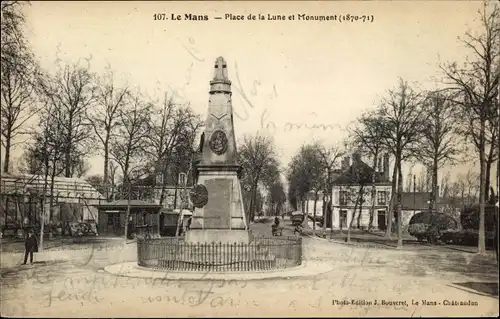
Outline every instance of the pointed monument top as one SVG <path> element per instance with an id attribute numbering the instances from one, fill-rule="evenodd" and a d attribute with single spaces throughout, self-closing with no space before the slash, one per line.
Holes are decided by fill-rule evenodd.
<path id="1" fill-rule="evenodd" d="M 228 80 L 227 66 L 226 62 L 222 56 L 221 56 L 216 59 L 214 69 L 214 76 L 213 80 Z"/>
<path id="2" fill-rule="evenodd" d="M 210 83 L 210 94 L 214 94 L 219 92 L 223 92 L 231 95 L 231 82 L 228 78 L 227 64 L 223 57 L 221 56 L 216 59 L 214 67 L 214 76 Z"/>

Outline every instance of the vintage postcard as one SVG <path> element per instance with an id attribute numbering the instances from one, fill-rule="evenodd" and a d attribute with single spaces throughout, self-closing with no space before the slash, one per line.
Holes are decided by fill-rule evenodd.
<path id="1" fill-rule="evenodd" d="M 498 255 L 500 72 L 500 3 L 496 1 L 1 1 L 1 172 L 0 177 L 1 277 L 1 317 L 133 318 L 164 317 L 497 317 L 499 313 Z"/>

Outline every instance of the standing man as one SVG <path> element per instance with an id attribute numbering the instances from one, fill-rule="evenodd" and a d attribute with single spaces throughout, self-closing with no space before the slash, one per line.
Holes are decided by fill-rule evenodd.
<path id="1" fill-rule="evenodd" d="M 24 262 L 23 264 L 27 264 L 28 254 L 30 255 L 30 264 L 34 263 L 33 262 L 33 253 L 39 252 L 38 251 L 38 242 L 34 234 L 33 230 L 29 230 L 28 235 L 28 236 L 25 241 L 25 251 Z"/>

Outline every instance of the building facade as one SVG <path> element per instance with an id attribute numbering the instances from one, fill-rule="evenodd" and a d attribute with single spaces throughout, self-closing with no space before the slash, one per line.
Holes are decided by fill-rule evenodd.
<path id="1" fill-rule="evenodd" d="M 341 169 L 336 171 L 336 175 L 333 183 L 332 194 L 332 208 L 331 215 L 327 220 L 327 225 L 335 229 L 347 229 L 352 222 L 352 228 L 368 229 L 371 221 L 372 229 L 386 230 L 387 224 L 387 216 L 391 194 L 391 182 L 389 178 L 389 156 L 385 155 L 379 162 L 375 170 L 361 160 L 361 157 L 356 153 L 349 157 L 345 157 L 342 162 Z M 373 186 L 375 189 L 375 202 L 372 204 L 372 192 Z M 373 206 L 373 216 L 369 215 Z"/>

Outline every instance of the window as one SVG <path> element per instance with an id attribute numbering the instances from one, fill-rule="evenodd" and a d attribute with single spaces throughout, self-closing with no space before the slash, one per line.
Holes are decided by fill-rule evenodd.
<path id="1" fill-rule="evenodd" d="M 377 194 L 377 204 L 380 205 L 386 205 L 386 191 L 378 191 Z"/>
<path id="2" fill-rule="evenodd" d="M 348 192 L 346 191 L 340 191 L 340 195 L 339 202 L 340 205 L 347 205 L 348 199 Z"/>

